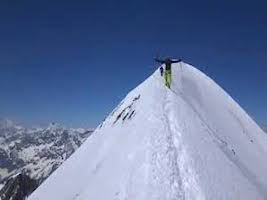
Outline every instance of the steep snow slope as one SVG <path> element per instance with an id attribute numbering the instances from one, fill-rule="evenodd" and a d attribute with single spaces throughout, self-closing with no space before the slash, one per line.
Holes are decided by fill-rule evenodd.
<path id="1" fill-rule="evenodd" d="M 173 86 L 171 91 L 164 86 L 164 81 L 158 70 L 137 88 L 130 92 L 117 108 L 113 111 L 94 133 L 82 146 L 32 194 L 29 200 L 45 200 L 49 199 L 66 200 L 73 200 L 96 199 L 101 200 L 112 199 L 116 200 L 125 199 L 151 200 L 156 199 L 164 200 L 179 199 L 228 199 L 250 199 L 267 199 L 267 163 L 266 159 L 267 153 L 267 140 L 266 135 L 257 125 L 215 82 L 193 67 L 184 63 L 173 65 Z"/>

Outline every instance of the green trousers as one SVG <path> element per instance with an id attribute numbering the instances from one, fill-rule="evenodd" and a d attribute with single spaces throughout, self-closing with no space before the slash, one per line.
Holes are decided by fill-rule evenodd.
<path id="1" fill-rule="evenodd" d="M 165 79 L 165 84 L 169 89 L 171 87 L 172 77 L 172 75 L 171 70 L 166 70 L 164 75 Z"/>

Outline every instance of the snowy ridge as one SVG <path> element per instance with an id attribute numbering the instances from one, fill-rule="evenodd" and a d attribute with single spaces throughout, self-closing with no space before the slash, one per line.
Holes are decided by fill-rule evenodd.
<path id="1" fill-rule="evenodd" d="M 158 70 L 145 81 L 127 95 L 123 100 L 97 129 L 91 137 L 30 196 L 29 200 L 44 200 L 48 199 L 71 200 L 97 199 L 101 200 L 112 199 L 116 200 L 133 199 L 143 200 L 152 199 L 170 200 L 175 199 L 189 200 L 200 199 L 225 199 L 229 200 L 243 199 L 267 199 L 267 163 L 266 159 L 267 153 L 267 136 L 237 103 L 221 88 L 212 80 L 195 68 L 185 63 L 173 64 L 173 82 L 171 91 L 164 86 L 164 81 Z"/>

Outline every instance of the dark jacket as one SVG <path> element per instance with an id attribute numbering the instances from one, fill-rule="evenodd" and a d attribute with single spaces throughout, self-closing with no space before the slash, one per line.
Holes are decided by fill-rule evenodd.
<path id="1" fill-rule="evenodd" d="M 175 63 L 181 62 L 181 59 L 175 60 L 168 58 L 164 60 L 156 59 L 155 60 L 155 61 L 161 64 L 165 64 L 165 70 L 171 70 L 171 66 L 174 62 Z"/>

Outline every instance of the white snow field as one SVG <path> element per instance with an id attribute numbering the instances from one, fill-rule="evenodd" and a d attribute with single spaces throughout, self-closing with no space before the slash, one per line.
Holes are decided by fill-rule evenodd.
<path id="1" fill-rule="evenodd" d="M 182 62 L 172 66 L 173 82 L 171 91 L 165 87 L 163 78 L 158 70 L 145 81 L 127 95 L 121 103 L 106 119 L 97 129 L 91 137 L 35 191 L 27 200 L 181 200 L 248 200 L 267 199 L 267 136 L 259 127 L 231 97 L 211 79 L 195 68 Z"/>

